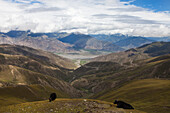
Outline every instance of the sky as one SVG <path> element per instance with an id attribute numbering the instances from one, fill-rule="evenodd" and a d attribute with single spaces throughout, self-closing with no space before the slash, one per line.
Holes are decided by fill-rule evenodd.
<path id="1" fill-rule="evenodd" d="M 152 37 L 161 37 L 170 36 L 170 0 L 0 0 L 0 32 L 6 32 L 10 30 L 30 30 L 33 32 L 78 32 L 86 34 L 111 34 L 120 33 L 130 35 Z"/>
<path id="2" fill-rule="evenodd" d="M 170 6 L 169 8 L 170 2 L 170 0 L 133 0 L 135 1 L 131 2 L 131 6 L 132 4 L 140 7 L 141 7 L 150 9 L 154 11 L 170 11 Z M 122 1 L 126 1 L 126 2 L 130 0 L 120 0 Z"/>

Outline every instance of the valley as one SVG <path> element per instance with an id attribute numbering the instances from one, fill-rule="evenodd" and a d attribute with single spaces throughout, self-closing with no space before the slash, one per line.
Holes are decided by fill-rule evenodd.
<path id="1" fill-rule="evenodd" d="M 89 50 L 81 50 L 76 52 L 62 53 L 56 53 L 57 55 L 65 58 L 70 59 L 76 64 L 77 68 L 80 67 L 82 66 L 80 65 L 83 65 L 91 61 L 90 60 L 90 59 L 98 57 L 102 55 L 106 55 L 112 52 L 103 51 Z"/>
<path id="2" fill-rule="evenodd" d="M 0 44 L 0 112 L 4 112 L 9 110 L 9 112 L 36 112 L 40 111 L 45 112 L 71 112 L 75 113 L 80 112 L 99 112 L 132 113 L 130 112 L 137 113 L 168 113 L 170 107 L 170 103 L 167 101 L 169 98 L 170 68 L 170 42 L 153 42 L 139 47 L 121 51 L 108 51 L 103 49 L 107 47 L 110 49 L 111 46 L 102 46 L 109 43 L 98 41 L 100 42 L 94 43 L 93 50 L 89 44 L 94 39 L 89 36 L 82 35 L 86 40 L 80 40 L 78 34 L 59 34 L 59 37 L 54 39 L 61 40 L 70 45 L 72 51 L 63 52 L 47 50 L 38 48 L 20 45 L 10 44 Z M 121 100 L 131 104 L 136 110 L 125 110 L 117 108 L 113 104 L 114 100 Z M 57 99 L 51 103 L 48 102 L 49 95 L 54 92 L 57 94 Z M 38 37 L 45 34 L 29 34 L 29 36 Z M 76 43 L 71 42 L 70 37 L 75 37 Z M 79 45 L 83 41 L 87 43 L 84 45 Z M 48 34 L 49 37 L 55 34 Z M 21 36 L 23 40 L 23 32 L 21 32 L 22 36 Z M 49 107 L 44 108 L 45 104 Z M 15 38 L 12 34 L 9 36 Z M 157 107 L 161 108 L 158 111 Z M 102 49 L 95 49 L 99 47 Z M 62 105 L 64 108 L 60 109 Z"/>
<path id="3" fill-rule="evenodd" d="M 89 50 L 81 50 L 76 52 L 62 53 L 55 53 L 58 55 L 62 57 L 63 57 L 74 60 L 84 60 L 82 59 L 86 60 L 89 60 L 96 57 L 103 55 L 105 55 L 110 53 L 112 52 L 103 51 Z"/>

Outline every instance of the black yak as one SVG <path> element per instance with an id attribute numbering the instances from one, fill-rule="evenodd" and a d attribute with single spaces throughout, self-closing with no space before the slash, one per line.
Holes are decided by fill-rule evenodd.
<path id="1" fill-rule="evenodd" d="M 134 109 L 131 105 L 126 103 L 122 101 L 119 101 L 115 100 L 114 104 L 117 104 L 117 108 L 130 109 Z"/>
<path id="2" fill-rule="evenodd" d="M 51 93 L 49 100 L 49 102 L 54 101 L 55 100 L 57 96 L 56 97 L 56 93 Z"/>

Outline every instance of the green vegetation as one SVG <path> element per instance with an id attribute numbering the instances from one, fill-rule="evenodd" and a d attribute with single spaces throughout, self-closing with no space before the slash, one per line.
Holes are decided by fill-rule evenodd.
<path id="1" fill-rule="evenodd" d="M 170 80 L 149 79 L 148 79 L 144 79 L 146 80 L 139 80 L 131 82 L 119 88 L 120 89 L 114 88 L 108 92 L 96 94 L 93 98 L 94 98 L 111 102 L 116 99 L 121 100 L 122 100 L 131 104 L 137 109 L 150 113 L 169 113 L 170 109 L 170 87 Z"/>
<path id="2" fill-rule="evenodd" d="M 85 60 L 81 60 L 80 63 L 80 65 L 83 65 L 87 63 L 87 61 Z"/>
<path id="3" fill-rule="evenodd" d="M 50 94 L 54 92 L 56 93 L 59 98 L 62 98 L 69 97 L 68 95 L 62 92 L 57 90 L 50 87 L 39 85 L 32 85 L 28 86 L 23 85 L 19 86 L 11 87 L 0 88 L 0 106 L 4 106 L 16 104 L 27 102 L 37 101 L 41 100 L 45 100 L 48 99 Z"/>

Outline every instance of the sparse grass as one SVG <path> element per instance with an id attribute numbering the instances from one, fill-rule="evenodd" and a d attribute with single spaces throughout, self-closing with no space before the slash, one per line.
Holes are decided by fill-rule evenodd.
<path id="1" fill-rule="evenodd" d="M 114 99 L 122 100 L 126 102 L 130 103 L 137 109 L 148 112 L 149 113 L 169 113 L 170 109 L 170 87 L 170 80 L 149 79 L 144 79 L 146 80 L 140 80 L 131 82 L 128 84 L 116 90 L 112 89 L 112 90 L 98 97 L 96 94 L 97 99 L 108 101 L 110 102 L 116 100 Z"/>
<path id="2" fill-rule="evenodd" d="M 87 112 L 94 113 L 110 112 L 121 113 L 144 113 L 144 112 L 136 110 L 128 110 L 120 109 L 116 108 L 113 104 L 108 102 L 96 100 L 82 99 L 56 99 L 56 100 L 52 102 L 44 101 L 32 102 L 21 104 L 8 106 L 4 107 L 0 107 L 0 112 L 3 113 L 9 112 L 14 113 L 27 113 L 25 112 L 31 113 L 29 112 L 38 113 L 47 113 L 51 112 L 56 113 L 89 113 Z"/>
<path id="3" fill-rule="evenodd" d="M 0 88 L 0 106 L 4 106 L 8 105 L 19 104 L 19 103 L 35 101 L 44 100 L 48 99 L 50 94 L 54 92 L 56 93 L 59 98 L 67 97 L 69 96 L 65 94 L 52 88 L 46 86 L 38 85 L 32 85 L 28 86 L 20 86 L 12 87 Z"/>

